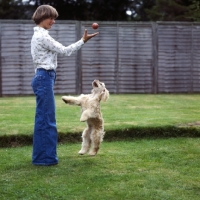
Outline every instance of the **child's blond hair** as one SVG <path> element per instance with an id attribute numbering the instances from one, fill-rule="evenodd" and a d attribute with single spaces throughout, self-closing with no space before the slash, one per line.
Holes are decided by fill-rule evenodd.
<path id="1" fill-rule="evenodd" d="M 57 13 L 56 9 L 49 5 L 42 5 L 38 7 L 34 13 L 32 17 L 32 18 L 35 23 L 36 24 L 38 25 L 39 24 L 44 20 L 50 18 L 56 19 L 58 16 L 58 11 Z"/>

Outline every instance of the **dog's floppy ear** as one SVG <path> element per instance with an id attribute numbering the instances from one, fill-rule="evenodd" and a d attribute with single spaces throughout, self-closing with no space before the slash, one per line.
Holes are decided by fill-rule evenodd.
<path id="1" fill-rule="evenodd" d="M 105 102 L 108 100 L 109 96 L 109 91 L 105 88 L 101 93 L 101 100 Z"/>

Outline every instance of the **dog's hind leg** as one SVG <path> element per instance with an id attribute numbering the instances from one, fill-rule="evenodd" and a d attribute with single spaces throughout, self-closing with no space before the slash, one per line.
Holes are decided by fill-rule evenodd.
<path id="1" fill-rule="evenodd" d="M 90 134 L 90 130 L 91 129 L 87 128 L 83 131 L 82 136 L 82 147 L 80 151 L 79 152 L 80 155 L 84 155 L 85 154 L 89 151 L 91 144 Z"/>
<path id="2" fill-rule="evenodd" d="M 92 146 L 90 151 L 89 154 L 91 156 L 95 156 L 97 153 L 100 147 L 100 144 L 102 141 L 104 133 L 104 131 L 100 130 L 94 130 L 91 134 L 91 146 Z"/>

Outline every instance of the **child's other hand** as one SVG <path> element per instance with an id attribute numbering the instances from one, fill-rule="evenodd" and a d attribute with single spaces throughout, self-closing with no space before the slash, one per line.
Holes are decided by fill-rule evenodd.
<path id="1" fill-rule="evenodd" d="M 88 34 L 87 29 L 85 29 L 84 33 L 82 38 L 85 44 L 89 39 L 92 39 L 90 38 L 94 37 L 100 33 L 98 32 L 97 32 L 93 34 Z"/>

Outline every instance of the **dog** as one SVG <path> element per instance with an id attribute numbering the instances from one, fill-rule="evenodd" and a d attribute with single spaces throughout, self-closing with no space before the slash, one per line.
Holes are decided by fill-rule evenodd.
<path id="1" fill-rule="evenodd" d="M 66 104 L 75 105 L 81 106 L 81 114 L 80 121 L 82 122 L 86 122 L 87 126 L 84 130 L 82 134 L 82 145 L 81 149 L 78 153 L 81 155 L 83 155 L 89 152 L 90 157 L 91 156 L 95 156 L 97 153 L 99 149 L 105 133 L 104 130 L 104 122 L 100 108 L 100 104 L 101 100 L 105 102 L 109 97 L 109 92 L 106 88 L 104 83 L 99 81 L 100 80 L 93 80 L 92 85 L 93 89 L 91 90 L 91 94 L 81 94 L 81 95 L 77 97 L 69 96 L 62 96 L 62 99 Z"/>

